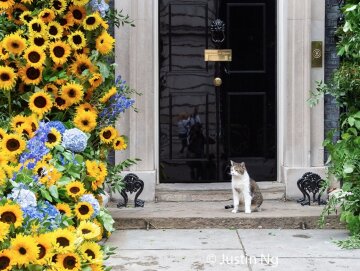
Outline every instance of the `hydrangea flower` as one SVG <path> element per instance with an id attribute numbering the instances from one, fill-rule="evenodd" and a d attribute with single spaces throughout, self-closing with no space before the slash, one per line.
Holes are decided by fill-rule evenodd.
<path id="1" fill-rule="evenodd" d="M 24 216 L 32 220 L 37 220 L 42 223 L 40 224 L 45 224 L 49 225 L 49 230 L 53 230 L 59 227 L 59 226 L 61 222 L 61 215 L 59 211 L 50 203 L 46 201 L 43 202 L 41 202 L 36 206 L 30 206 L 23 208 L 22 209 Z"/>
<path id="2" fill-rule="evenodd" d="M 91 0 L 89 4 L 94 12 L 97 11 L 99 11 L 102 17 L 104 17 L 109 9 L 109 5 L 104 1 L 106 0 Z"/>
<path id="3" fill-rule="evenodd" d="M 35 194 L 31 191 L 26 189 L 20 188 L 14 188 L 11 193 L 6 197 L 18 203 L 22 208 L 26 208 L 30 206 L 36 206 L 37 204 L 37 202 Z"/>
<path id="4" fill-rule="evenodd" d="M 91 194 L 86 194 L 81 197 L 80 196 L 80 201 L 85 202 L 87 202 L 93 206 L 94 212 L 93 217 L 97 216 L 100 212 L 100 205 L 97 199 Z"/>
<path id="5" fill-rule="evenodd" d="M 62 145 L 67 149 L 74 152 L 80 152 L 84 151 L 87 146 L 88 137 L 85 133 L 80 130 L 76 128 L 72 128 L 74 129 L 69 129 L 64 132 L 63 137 Z"/>

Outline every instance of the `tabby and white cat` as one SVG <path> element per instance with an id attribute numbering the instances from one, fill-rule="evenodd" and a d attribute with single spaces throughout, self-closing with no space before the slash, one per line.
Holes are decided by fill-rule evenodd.
<path id="1" fill-rule="evenodd" d="M 239 204 L 241 199 L 243 198 L 245 209 L 245 213 L 251 213 L 251 206 L 258 210 L 263 202 L 263 198 L 260 190 L 256 182 L 250 178 L 246 169 L 244 162 L 238 163 L 231 161 L 231 169 L 230 173 L 232 177 L 232 186 L 233 198 L 234 204 L 232 212 L 237 213 L 239 209 Z"/>

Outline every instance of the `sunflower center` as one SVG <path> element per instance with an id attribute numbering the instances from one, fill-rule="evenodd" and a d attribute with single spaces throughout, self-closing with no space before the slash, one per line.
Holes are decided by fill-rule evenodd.
<path id="1" fill-rule="evenodd" d="M 88 249 L 84 252 L 90 257 L 92 258 L 90 259 L 95 259 L 96 255 L 95 254 L 92 250 Z"/>
<path id="2" fill-rule="evenodd" d="M 21 247 L 19 250 L 19 253 L 22 255 L 26 255 L 27 252 L 25 248 Z"/>
<path id="3" fill-rule="evenodd" d="M 122 143 L 120 141 L 116 141 L 116 146 L 118 146 Z"/>
<path id="4" fill-rule="evenodd" d="M 11 45 L 12 48 L 17 49 L 21 46 L 16 42 L 12 42 Z"/>
<path id="5" fill-rule="evenodd" d="M 57 138 L 56 135 L 52 134 L 54 133 L 49 133 L 47 136 L 47 141 L 48 143 L 52 143 L 56 142 Z"/>
<path id="6" fill-rule="evenodd" d="M 38 259 L 40 259 L 44 258 L 44 257 L 46 254 L 46 250 L 44 246 L 40 244 L 38 244 L 37 247 L 39 248 L 39 252 Z"/>
<path id="7" fill-rule="evenodd" d="M 30 22 L 33 18 L 31 16 L 27 15 L 26 16 L 25 14 L 24 19 L 26 22 Z"/>
<path id="8" fill-rule="evenodd" d="M 66 18 L 61 18 L 59 21 L 60 25 L 63 26 L 67 25 L 68 22 Z"/>
<path id="9" fill-rule="evenodd" d="M 95 24 L 96 20 L 94 17 L 90 17 L 86 19 L 86 24 L 91 25 Z"/>
<path id="10" fill-rule="evenodd" d="M 60 1 L 55 1 L 54 0 L 53 5 L 56 10 L 60 10 L 62 7 L 62 5 Z"/>
<path id="11" fill-rule="evenodd" d="M 82 123 L 84 126 L 88 126 L 89 125 L 89 121 L 87 120 L 83 120 Z"/>
<path id="12" fill-rule="evenodd" d="M 112 134 L 111 131 L 105 131 L 104 133 L 103 131 L 103 137 L 106 139 L 112 138 L 111 137 Z"/>
<path id="13" fill-rule="evenodd" d="M 75 98 L 76 96 L 76 91 L 74 89 L 70 89 L 68 93 L 69 97 L 71 98 Z"/>
<path id="14" fill-rule="evenodd" d="M 32 27 L 33 31 L 37 32 L 41 32 L 42 29 L 40 24 L 39 23 L 35 23 L 31 25 L 33 26 Z"/>
<path id="15" fill-rule="evenodd" d="M 82 37 L 79 35 L 75 35 L 73 38 L 74 43 L 77 45 L 81 44 L 82 42 Z"/>
<path id="16" fill-rule="evenodd" d="M 3 81 L 9 81 L 10 79 L 10 75 L 7 73 L 2 73 L 0 76 L 0 80 Z"/>
<path id="17" fill-rule="evenodd" d="M 58 106 L 62 106 L 62 105 L 66 104 L 66 102 L 63 98 L 59 97 L 58 96 L 55 100 L 55 101 Z"/>
<path id="18" fill-rule="evenodd" d="M 39 78 L 41 74 L 39 69 L 32 67 L 31 67 L 27 69 L 26 72 L 27 77 L 32 80 L 35 80 Z"/>
<path id="19" fill-rule="evenodd" d="M 19 20 L 20 15 L 25 11 L 21 8 L 15 8 L 13 12 L 14 18 L 17 20 Z"/>
<path id="20" fill-rule="evenodd" d="M 41 37 L 38 37 L 34 38 L 34 44 L 41 47 L 42 46 L 45 44 L 45 39 Z"/>
<path id="21" fill-rule="evenodd" d="M 33 123 L 31 123 L 31 127 L 33 132 L 35 132 L 37 130 L 37 126 Z"/>
<path id="22" fill-rule="evenodd" d="M 29 53 L 28 57 L 30 61 L 30 62 L 35 63 L 37 63 L 40 59 L 41 57 L 39 53 L 34 51 L 33 51 Z"/>
<path id="23" fill-rule="evenodd" d="M 76 9 L 76 11 L 75 9 L 72 13 L 74 18 L 78 20 L 81 20 L 83 16 L 81 11 Z"/>
<path id="24" fill-rule="evenodd" d="M 63 237 L 58 237 L 56 240 L 56 241 L 60 246 L 65 247 L 69 246 L 70 244 L 70 242 L 67 238 Z"/>
<path id="25" fill-rule="evenodd" d="M 80 192 L 80 189 L 77 187 L 71 187 L 70 190 L 71 193 L 76 194 Z"/>
<path id="26" fill-rule="evenodd" d="M 0 270 L 7 270 L 8 266 L 9 268 L 10 262 L 10 258 L 9 258 L 6 256 L 1 256 L 0 259 Z"/>
<path id="27" fill-rule="evenodd" d="M 6 143 L 6 148 L 10 151 L 15 151 L 19 149 L 20 147 L 20 143 L 17 139 L 11 138 L 13 139 L 9 139 Z"/>
<path id="28" fill-rule="evenodd" d="M 43 176 L 44 170 L 42 167 L 38 169 L 37 172 L 38 176 L 41 177 Z"/>
<path id="29" fill-rule="evenodd" d="M 15 223 L 17 219 L 16 220 L 16 215 L 14 213 L 10 212 L 5 212 L 3 213 L 2 214 L 0 220 L 2 222 L 10 224 Z"/>
<path id="30" fill-rule="evenodd" d="M 50 13 L 49 12 L 45 12 L 42 16 L 43 19 L 45 19 L 50 16 Z"/>
<path id="31" fill-rule="evenodd" d="M 75 268 L 76 266 L 76 262 L 77 264 L 76 258 L 72 256 L 66 256 L 64 259 L 63 265 L 65 269 L 69 269 L 71 270 Z"/>
<path id="32" fill-rule="evenodd" d="M 49 30 L 49 33 L 54 36 L 58 34 L 58 30 L 57 27 L 53 26 L 51 26 Z"/>
<path id="33" fill-rule="evenodd" d="M 45 97 L 41 96 L 39 96 L 35 98 L 34 101 L 34 105 L 38 108 L 43 108 L 47 105 L 47 101 Z"/>
<path id="34" fill-rule="evenodd" d="M 87 229 L 82 229 L 82 234 L 86 234 L 91 233 L 91 231 Z"/>
<path id="35" fill-rule="evenodd" d="M 88 214 L 90 210 L 88 206 L 84 205 L 82 205 L 79 209 L 80 214 L 84 215 Z"/>
<path id="36" fill-rule="evenodd" d="M 63 57 L 65 53 L 65 49 L 61 46 L 55 46 L 53 50 L 55 56 L 59 58 Z"/>
<path id="37" fill-rule="evenodd" d="M 78 71 L 80 74 L 85 71 L 85 70 L 89 68 L 88 65 L 87 65 L 84 63 L 82 64 L 78 67 Z"/>

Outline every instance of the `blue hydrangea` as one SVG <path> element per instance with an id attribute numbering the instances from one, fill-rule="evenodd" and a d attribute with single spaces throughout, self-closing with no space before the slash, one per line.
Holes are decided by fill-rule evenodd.
<path id="1" fill-rule="evenodd" d="M 102 124 L 107 125 L 114 122 L 119 116 L 119 115 L 134 104 L 134 100 L 128 98 L 122 94 L 117 93 L 112 97 L 111 98 L 108 106 L 104 108 L 100 114 L 99 113 L 100 121 Z"/>
<path id="2" fill-rule="evenodd" d="M 43 134 L 39 134 L 31 139 L 27 142 L 27 150 L 21 154 L 20 159 L 20 163 L 24 163 L 28 160 L 33 160 L 33 162 L 28 164 L 26 168 L 33 169 L 35 165 L 38 161 L 39 161 L 50 151 L 45 145 L 45 143 L 47 139 Z"/>
<path id="3" fill-rule="evenodd" d="M 36 206 L 37 204 L 37 202 L 35 194 L 31 191 L 30 190 L 18 187 L 16 188 L 14 188 L 11 193 L 6 197 L 18 203 L 22 208 L 26 208 L 30 206 Z"/>
<path id="4" fill-rule="evenodd" d="M 47 123 L 46 122 L 46 127 L 49 131 L 52 128 L 54 128 L 62 134 L 65 132 L 66 128 L 62 122 L 60 121 L 51 121 Z"/>
<path id="5" fill-rule="evenodd" d="M 80 201 L 85 202 L 87 202 L 92 205 L 92 206 L 94 210 L 94 215 L 91 217 L 93 217 L 97 216 L 100 212 L 100 206 L 98 200 L 91 194 L 86 194 L 81 197 L 80 196 Z"/>
<path id="6" fill-rule="evenodd" d="M 64 132 L 63 137 L 62 145 L 67 149 L 74 152 L 80 152 L 84 151 L 87 146 L 88 137 L 85 133 L 80 130 L 76 128 L 72 128 L 74 129 L 69 129 Z"/>
<path id="7" fill-rule="evenodd" d="M 102 16 L 104 17 L 109 9 L 109 5 L 104 1 L 106 0 L 91 0 L 89 4 L 94 12 L 97 11 L 99 11 L 101 15 Z"/>
<path id="8" fill-rule="evenodd" d="M 49 228 L 47 229 L 52 230 L 53 230 L 59 227 L 61 223 L 61 215 L 59 211 L 50 203 L 46 201 L 42 202 L 38 202 L 40 203 L 36 206 L 30 206 L 23 208 L 22 209 L 25 218 L 27 218 L 31 220 L 38 220 L 42 226 L 46 223 L 47 224 Z"/>

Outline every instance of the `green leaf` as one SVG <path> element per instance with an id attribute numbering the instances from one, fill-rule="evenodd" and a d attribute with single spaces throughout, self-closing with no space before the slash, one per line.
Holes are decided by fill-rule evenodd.
<path id="1" fill-rule="evenodd" d="M 49 201 L 52 202 L 52 198 L 49 193 L 48 191 L 43 188 L 41 188 L 40 191 L 42 196 Z"/>
<path id="2" fill-rule="evenodd" d="M 56 199 L 60 198 L 59 197 L 58 190 L 56 186 L 55 185 L 51 185 L 53 186 L 50 186 L 49 191 L 52 197 Z"/>
<path id="3" fill-rule="evenodd" d="M 104 227 L 108 232 L 111 232 L 115 230 L 113 226 L 114 222 L 114 221 L 111 215 L 102 210 L 101 210 L 99 215 L 101 220 L 102 220 Z"/>
<path id="4" fill-rule="evenodd" d="M 110 72 L 108 68 L 108 65 L 101 62 L 98 62 L 97 65 L 99 68 L 99 70 L 101 74 L 104 79 L 108 78 L 110 74 Z"/>
<path id="5" fill-rule="evenodd" d="M 350 126 L 354 126 L 355 122 L 355 118 L 351 117 L 349 117 L 348 120 L 348 122 Z"/>
<path id="6" fill-rule="evenodd" d="M 357 7 L 357 5 L 353 5 L 349 7 L 346 9 L 347 12 L 355 10 Z"/>
<path id="7" fill-rule="evenodd" d="M 344 173 L 349 174 L 353 172 L 354 170 L 354 165 L 348 164 L 346 164 L 343 166 L 344 170 L 343 169 Z"/>

